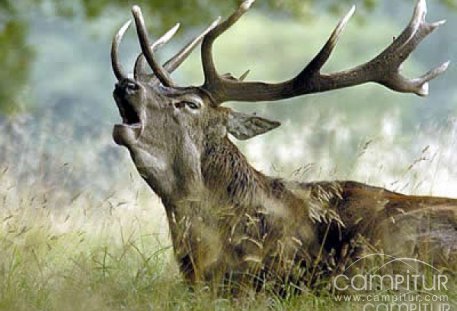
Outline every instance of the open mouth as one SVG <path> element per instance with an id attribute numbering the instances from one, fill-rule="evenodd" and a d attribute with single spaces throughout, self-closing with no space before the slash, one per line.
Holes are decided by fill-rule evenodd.
<path id="1" fill-rule="evenodd" d="M 130 103 L 125 97 L 115 93 L 114 95 L 116 104 L 117 104 L 122 120 L 122 124 L 115 124 L 113 131 L 113 137 L 115 142 L 120 145 L 129 145 L 135 143 L 141 135 L 143 131 L 143 124 L 141 119 L 141 115 L 139 109 Z"/>
<path id="2" fill-rule="evenodd" d="M 130 100 L 138 89 L 138 87 L 135 83 L 128 80 L 126 80 L 116 85 L 113 94 L 115 101 L 122 119 L 122 124 L 116 124 L 113 129 L 113 136 L 114 140 L 117 144 L 126 146 L 135 144 L 144 131 L 144 112 L 141 105 L 139 106 Z"/>
<path id="3" fill-rule="evenodd" d="M 125 125 L 131 127 L 141 127 L 142 123 L 141 122 L 140 115 L 137 109 L 127 100 L 119 98 L 116 98 L 116 102 L 122 119 L 123 125 Z"/>

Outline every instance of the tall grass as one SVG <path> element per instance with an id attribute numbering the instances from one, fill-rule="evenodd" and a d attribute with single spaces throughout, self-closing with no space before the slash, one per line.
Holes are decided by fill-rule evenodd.
<path id="1" fill-rule="evenodd" d="M 1 177 L 1 201 L 6 203 L 0 211 L 0 310 L 180 310 L 239 309 L 262 310 L 269 308 L 279 309 L 314 308 L 332 309 L 337 307 L 333 299 L 315 296 L 312 292 L 299 299 L 284 300 L 264 294 L 248 296 L 240 300 L 221 299 L 214 297 L 206 287 L 191 290 L 183 281 L 175 264 L 162 219 L 156 219 L 157 214 L 133 201 L 121 201 L 112 197 L 106 201 L 93 199 L 86 194 L 64 201 L 48 192 L 33 188 L 33 193 L 18 193 L 16 188 L 7 187 L 11 182 L 5 173 Z"/>
<path id="2" fill-rule="evenodd" d="M 129 159 L 122 153 L 112 155 L 109 137 L 101 136 L 86 142 L 78 142 L 78 147 L 63 152 L 62 148 L 74 142 L 68 134 L 69 142 L 53 149 L 44 147 L 52 140 L 60 141 L 45 124 L 36 140 L 27 126 L 3 122 L 3 135 L 0 139 L 1 152 L 0 187 L 0 310 L 249 310 L 344 310 L 361 309 L 360 304 L 349 302 L 336 302 L 330 292 L 315 292 L 311 289 L 301 296 L 282 298 L 266 293 L 249 294 L 241 298 L 217 298 L 205 287 L 190 289 L 183 281 L 175 263 L 167 229 L 167 223 L 162 206 L 133 171 Z M 405 173 L 402 182 L 429 178 L 427 171 L 426 163 L 432 163 L 436 167 L 434 175 L 439 176 L 446 169 L 450 177 L 455 175 L 453 167 L 440 166 L 439 162 L 453 163 L 457 158 L 447 149 L 453 148 L 453 143 L 449 143 L 454 137 L 453 127 L 442 129 L 441 140 L 449 139 L 447 146 L 443 140 L 425 150 L 418 148 L 420 154 L 427 154 L 432 148 L 437 156 L 412 161 L 409 165 L 400 161 L 387 163 L 382 172 L 397 172 L 400 165 Z M 385 153 L 400 152 L 398 145 L 394 148 L 387 135 L 379 137 L 375 146 L 361 144 L 358 161 L 354 167 L 354 178 L 358 177 L 362 166 L 384 153 L 373 154 L 375 149 Z M 303 177 L 311 179 L 331 175 L 309 171 L 305 166 Z M 457 294 L 447 293 L 453 304 L 457 305 Z M 110 162 L 112 167 L 103 164 L 105 160 Z M 119 172 L 113 173 L 113 164 Z M 105 158 L 110 153 L 111 160 Z"/>

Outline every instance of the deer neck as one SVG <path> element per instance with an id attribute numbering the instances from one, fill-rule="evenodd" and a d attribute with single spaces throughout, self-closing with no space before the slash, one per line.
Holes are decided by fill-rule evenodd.
<path id="1" fill-rule="evenodd" d="M 200 154 L 194 146 L 186 141 L 191 138 L 186 136 L 182 140 L 174 139 L 170 146 L 188 146 L 188 148 L 177 148 L 171 152 L 167 150 L 167 146 L 159 146 L 162 148 L 148 148 L 153 144 L 148 141 L 138 143 L 135 148 L 129 150 L 132 158 L 138 171 L 143 178 L 154 192 L 161 198 L 166 208 L 173 208 L 177 203 L 190 199 L 200 192 L 203 187 L 202 175 L 201 174 Z"/>
<path id="2" fill-rule="evenodd" d="M 245 157 L 233 143 L 228 138 L 224 138 L 216 143 L 210 140 L 206 143 L 201 162 L 203 180 L 206 188 L 219 203 L 237 205 L 250 205 L 254 199 L 260 192 L 264 190 L 268 178 L 256 170 L 250 165 Z"/>
<path id="3" fill-rule="evenodd" d="M 208 209 L 230 205 L 243 206 L 251 205 L 256 196 L 265 190 L 268 178 L 253 168 L 235 145 L 227 137 L 216 142 L 210 139 L 204 144 L 200 157 L 191 165 L 183 166 L 178 158 L 173 162 L 166 165 L 168 167 L 167 174 L 158 174 L 159 178 L 153 182 L 148 182 L 151 187 L 161 198 L 167 210 L 175 213 L 177 208 L 183 213 L 191 213 L 197 204 L 200 209 L 203 205 Z"/>

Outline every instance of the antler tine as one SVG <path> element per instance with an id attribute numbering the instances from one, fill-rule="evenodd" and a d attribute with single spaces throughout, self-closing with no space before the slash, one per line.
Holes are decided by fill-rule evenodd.
<path id="1" fill-rule="evenodd" d="M 169 75 L 159 63 L 155 60 L 154 53 L 151 48 L 145 25 L 144 20 L 140 7 L 136 6 L 132 6 L 132 11 L 135 21 L 138 35 L 142 51 L 148 63 L 151 67 L 154 73 L 161 83 L 165 86 L 173 86 L 174 84 Z"/>
<path id="2" fill-rule="evenodd" d="M 180 66 L 182 63 L 190 54 L 195 48 L 203 39 L 206 35 L 218 25 L 221 19 L 219 16 L 213 23 L 200 34 L 192 40 L 179 51 L 176 55 L 171 58 L 165 63 L 164 68 L 170 73 Z"/>
<path id="3" fill-rule="evenodd" d="M 208 27 L 200 34 L 189 42 L 175 55 L 166 62 L 163 66 L 166 71 L 170 74 L 182 64 L 203 39 L 205 35 L 215 27 L 219 22 L 221 18 L 218 18 Z M 138 57 L 135 63 L 135 72 L 137 72 L 134 77 L 146 76 L 151 79 L 150 83 L 154 83 L 158 79 L 153 75 L 148 75 L 145 71 L 145 60 L 144 55 L 142 52 Z M 169 41 L 176 31 L 178 24 L 170 30 L 163 36 L 152 45 L 151 48 L 154 51 L 164 44 Z"/>
<path id="4" fill-rule="evenodd" d="M 120 81 L 127 78 L 127 75 L 121 64 L 119 60 L 118 49 L 119 51 L 119 46 L 126 31 L 127 31 L 131 24 L 131 20 L 130 20 L 123 24 L 123 25 L 118 31 L 113 38 L 111 50 L 111 58 L 112 68 L 115 75 L 118 81 Z"/>
<path id="5" fill-rule="evenodd" d="M 245 0 L 233 14 L 227 19 L 212 29 L 204 38 L 202 43 L 201 54 L 203 68 L 205 79 L 205 86 L 210 85 L 220 79 L 217 73 L 214 62 L 212 53 L 212 49 L 215 39 L 237 22 L 242 15 L 251 7 L 255 0 Z"/>
<path id="6" fill-rule="evenodd" d="M 412 17 L 406 28 L 402 32 L 391 44 L 372 60 L 351 69 L 329 74 L 321 74 L 321 69 L 328 59 L 335 46 L 337 41 L 354 11 L 354 7 L 348 12 L 338 24 L 324 46 L 309 64 L 296 76 L 289 80 L 275 84 L 260 82 L 244 82 L 226 78 L 216 75 L 211 55 L 211 44 L 218 35 L 232 24 L 245 11 L 241 8 L 226 21 L 217 27 L 206 36 L 210 38 L 205 46 L 206 37 L 203 43 L 205 48 L 201 50 L 207 54 L 203 55 L 206 83 L 201 87 L 210 93 L 215 104 L 220 104 L 225 101 L 231 100 L 242 101 L 268 101 L 284 99 L 306 94 L 320 92 L 362 84 L 369 82 L 375 82 L 383 85 L 395 91 L 415 94 L 425 97 L 428 93 L 428 82 L 442 73 L 448 68 L 449 62 L 445 62 L 418 78 L 409 79 L 401 75 L 400 70 L 402 64 L 423 39 L 445 22 L 425 23 L 426 7 L 425 0 L 418 0 Z"/>
<path id="7" fill-rule="evenodd" d="M 154 52 L 160 47 L 167 43 L 175 34 L 181 25 L 178 22 L 176 25 L 169 30 L 163 35 L 159 38 L 150 46 L 150 51 Z M 134 70 L 134 75 L 135 79 L 137 79 L 147 74 L 145 68 L 145 64 L 146 60 L 144 56 L 144 53 L 140 53 L 137 58 L 135 63 Z"/>
<path id="8" fill-rule="evenodd" d="M 429 88 L 428 82 L 442 73 L 448 68 L 449 60 L 431 70 L 419 78 L 411 79 L 406 78 L 400 74 L 400 69 L 402 64 L 409 56 L 422 40 L 440 26 L 444 24 L 446 20 L 442 20 L 434 23 L 427 23 L 425 19 L 427 8 L 425 0 L 418 0 L 411 20 L 408 25 L 396 40 L 371 62 L 390 61 L 390 74 L 380 78 L 376 81 L 395 91 L 414 93 L 420 96 L 427 96 Z"/>
<path id="9" fill-rule="evenodd" d="M 299 75 L 312 73 L 319 72 L 320 70 L 329 58 L 337 43 L 337 42 L 345 28 L 350 19 L 353 15 L 355 11 L 355 4 L 346 15 L 342 18 L 321 50 Z"/>

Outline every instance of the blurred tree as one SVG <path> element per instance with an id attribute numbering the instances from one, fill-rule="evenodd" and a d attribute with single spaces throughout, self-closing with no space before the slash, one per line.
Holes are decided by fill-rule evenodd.
<path id="1" fill-rule="evenodd" d="M 158 28 L 165 27 L 178 21 L 180 21 L 187 25 L 199 25 L 203 22 L 220 15 L 226 16 L 241 0 L 218 1 L 204 0 L 169 0 L 165 1 L 161 0 L 100 0 L 96 1 L 90 0 L 24 0 L 20 1 L 10 0 L 0 0 L 0 9 L 5 8 L 11 10 L 36 8 L 45 7 L 47 8 L 52 7 L 57 15 L 69 17 L 82 14 L 85 18 L 92 19 L 96 18 L 114 9 L 121 10 L 129 10 L 133 4 L 138 4 L 146 11 L 149 16 L 155 16 L 155 21 L 152 27 Z M 371 10 L 382 1 L 378 0 L 268 0 L 263 0 L 256 3 L 256 8 L 272 11 L 289 14 L 297 16 L 304 16 L 312 14 L 316 8 L 327 10 L 336 13 L 341 13 L 342 10 L 346 10 L 348 6 L 355 3 L 359 5 L 359 9 Z M 434 0 L 452 8 L 457 8 L 457 0 Z"/>
<path id="2" fill-rule="evenodd" d="M 9 114 L 17 112 L 21 109 L 24 102 L 20 99 L 26 85 L 28 74 L 33 56 L 32 48 L 26 44 L 27 32 L 27 25 L 25 21 L 19 20 L 9 20 L 0 25 L 0 66 L 2 69 L 0 72 L 0 79 L 2 82 L 0 85 L 0 114 Z"/>

